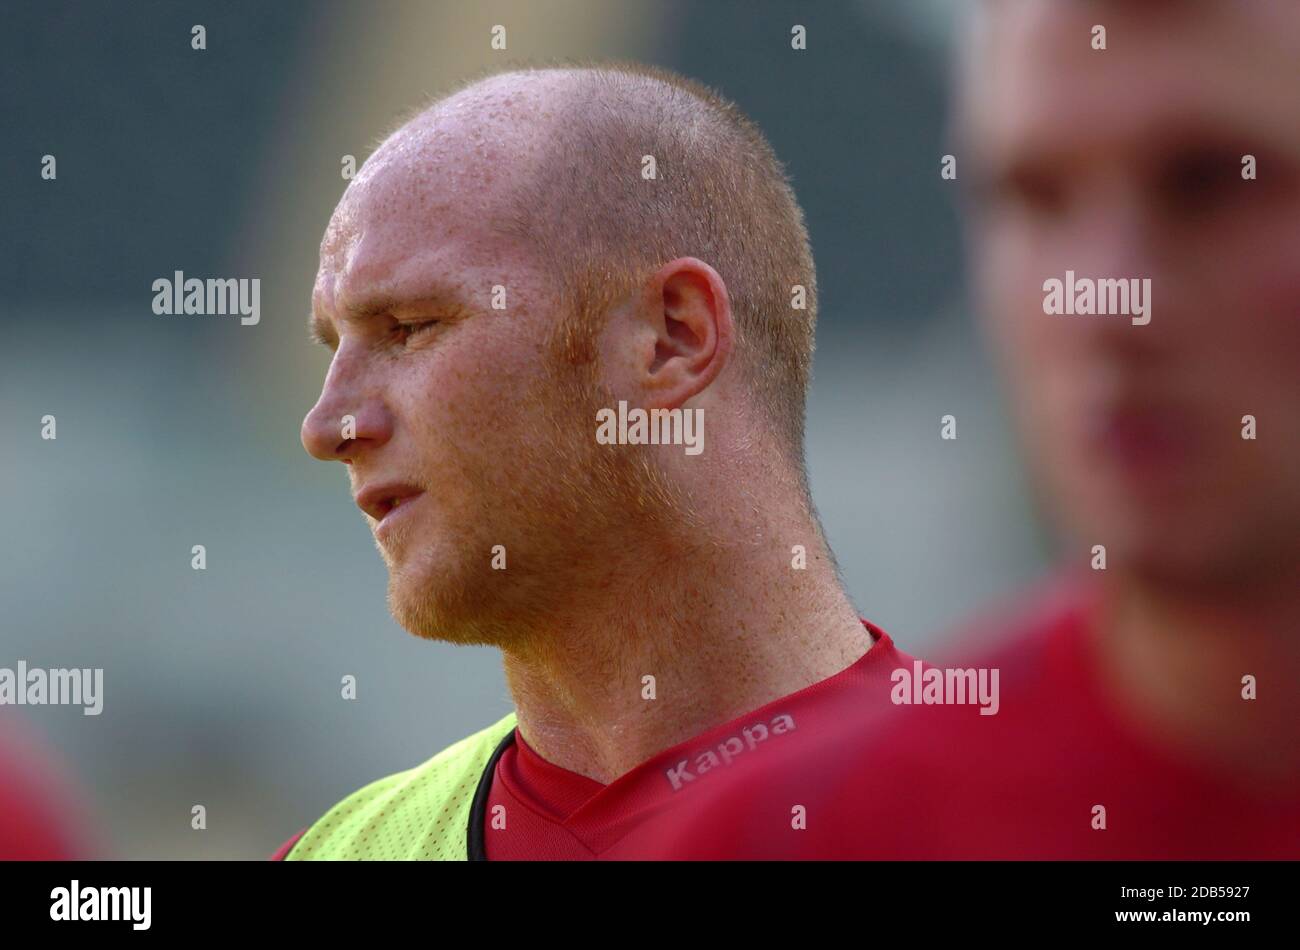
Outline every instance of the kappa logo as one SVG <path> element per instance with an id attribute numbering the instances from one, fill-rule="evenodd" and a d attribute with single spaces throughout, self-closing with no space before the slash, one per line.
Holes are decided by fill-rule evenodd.
<path id="1" fill-rule="evenodd" d="M 665 774 L 674 791 L 678 791 L 705 774 L 720 766 L 730 766 L 737 757 L 748 751 L 752 751 L 772 736 L 780 736 L 796 729 L 792 715 L 781 714 L 774 717 L 770 723 L 756 723 L 742 728 L 739 735 L 730 736 L 715 746 L 707 749 L 694 756 L 693 767 L 691 758 L 684 758 L 674 767 L 666 769 Z"/>

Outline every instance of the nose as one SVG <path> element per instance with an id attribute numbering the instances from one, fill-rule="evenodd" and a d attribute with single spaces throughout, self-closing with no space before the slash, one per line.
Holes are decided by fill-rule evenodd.
<path id="1" fill-rule="evenodd" d="M 1120 300 L 1129 303 L 1125 314 L 1077 318 L 1064 324 L 1073 339 L 1090 347 L 1127 355 L 1135 359 L 1148 359 L 1158 347 L 1166 342 L 1168 329 L 1178 323 L 1171 317 L 1176 304 L 1167 290 L 1170 261 L 1166 237 L 1139 195 L 1118 192 L 1094 203 L 1073 232 L 1063 263 L 1078 275 L 1096 281 L 1097 295 L 1094 306 L 1101 307 L 1101 280 L 1122 281 L 1124 293 Z"/>
<path id="2" fill-rule="evenodd" d="M 319 399 L 303 420 L 300 439 L 307 452 L 316 458 L 327 461 L 339 461 L 350 464 L 358 454 L 378 448 L 391 438 L 393 431 L 393 417 L 380 394 L 363 385 L 358 369 L 345 363 L 341 349 L 332 363 Z"/>

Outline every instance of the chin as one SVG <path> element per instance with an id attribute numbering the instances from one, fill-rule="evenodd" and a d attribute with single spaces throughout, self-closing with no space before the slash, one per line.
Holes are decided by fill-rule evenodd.
<path id="1" fill-rule="evenodd" d="M 503 640 L 501 625 L 493 621 L 496 606 L 491 592 L 483 590 L 481 584 L 474 584 L 465 564 L 430 559 L 418 566 L 396 566 L 390 563 L 388 606 L 396 622 L 410 633 L 420 638 L 465 645 L 500 645 Z"/>
<path id="2" fill-rule="evenodd" d="M 447 575 L 437 576 L 435 572 L 413 572 L 390 563 L 390 574 L 387 599 L 390 612 L 397 623 L 413 635 L 426 639 L 453 642 L 473 642 L 465 638 L 466 619 L 454 604 L 455 598 L 449 588 Z"/>
<path id="3" fill-rule="evenodd" d="M 1107 567 L 1109 572 L 1118 572 L 1141 581 L 1153 587 L 1189 594 L 1215 594 L 1241 588 L 1249 579 L 1246 564 L 1249 554 L 1249 545 L 1243 546 L 1242 539 L 1208 525 L 1184 518 L 1171 521 L 1114 524 L 1110 535 L 1111 541 L 1107 546 Z"/>

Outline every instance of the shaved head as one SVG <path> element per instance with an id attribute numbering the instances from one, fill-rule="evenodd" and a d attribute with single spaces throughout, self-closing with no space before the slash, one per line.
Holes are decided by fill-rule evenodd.
<path id="1" fill-rule="evenodd" d="M 659 266 L 689 255 L 710 263 L 724 279 L 736 317 L 738 365 L 758 410 L 770 421 L 791 459 L 802 471 L 804 411 L 812 358 L 817 302 L 815 268 L 803 216 L 783 167 L 759 129 L 736 106 L 708 88 L 662 69 L 627 63 L 557 65 L 510 71 L 477 78 L 424 106 L 406 125 L 417 127 L 432 116 L 475 112 L 485 124 L 509 126 L 508 160 L 515 168 L 493 227 L 527 247 L 554 282 L 563 318 L 557 329 L 569 361 L 581 363 L 596 359 L 594 339 L 609 308 L 642 286 Z M 804 287 L 804 309 L 791 307 L 795 285 Z M 645 156 L 654 157 L 654 179 L 644 176 Z"/>

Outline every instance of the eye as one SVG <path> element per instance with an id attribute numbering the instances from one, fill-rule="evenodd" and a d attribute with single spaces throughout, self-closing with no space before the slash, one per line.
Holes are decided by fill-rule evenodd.
<path id="1" fill-rule="evenodd" d="M 1201 147 L 1187 149 L 1176 155 L 1160 170 L 1156 185 L 1158 195 L 1167 210 L 1188 217 L 1209 213 L 1225 205 L 1233 199 L 1249 193 L 1240 190 L 1239 160 L 1236 154 L 1223 149 Z"/>
<path id="2" fill-rule="evenodd" d="M 1013 169 L 1001 181 L 995 181 L 991 188 L 991 203 L 1013 208 L 1038 217 L 1048 218 L 1059 215 L 1065 208 L 1068 199 L 1064 188 L 1059 180 L 1051 174 L 1031 167 Z"/>
<path id="3" fill-rule="evenodd" d="M 435 319 L 422 320 L 398 323 L 394 330 L 400 342 L 408 342 L 415 338 L 421 337 L 439 325 L 439 321 Z"/>

